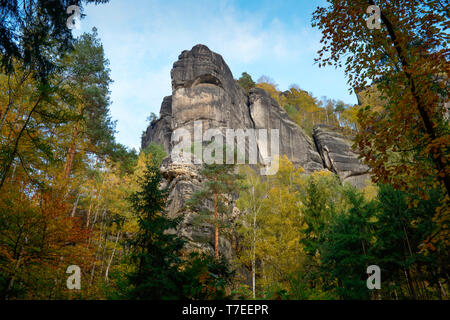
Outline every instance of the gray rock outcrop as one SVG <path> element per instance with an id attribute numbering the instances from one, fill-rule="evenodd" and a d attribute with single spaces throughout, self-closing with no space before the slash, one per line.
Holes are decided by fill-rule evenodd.
<path id="1" fill-rule="evenodd" d="M 180 54 L 171 71 L 172 85 L 172 95 L 163 99 L 159 118 L 151 123 L 142 138 L 142 148 L 153 142 L 163 145 L 169 155 L 173 147 L 171 140 L 172 133 L 179 128 L 187 129 L 193 137 L 194 121 L 202 121 L 203 132 L 210 128 L 217 128 L 223 132 L 226 129 L 279 129 L 279 147 L 280 155 L 285 155 L 297 166 L 302 166 L 308 172 L 328 169 L 338 174 L 342 182 L 347 181 L 360 187 L 367 176 L 367 168 L 360 164 L 355 153 L 351 151 L 349 143 L 342 137 L 323 127 L 316 128 L 313 139 L 307 136 L 299 126 L 289 118 L 284 109 L 262 89 L 256 88 L 251 89 L 248 94 L 236 83 L 230 70 L 223 58 L 203 45 L 196 45 L 189 51 L 184 51 Z M 174 163 L 169 156 L 163 162 L 161 170 L 169 191 L 168 213 L 172 218 L 184 214 L 184 219 L 178 233 L 186 239 L 191 247 L 211 251 L 214 245 L 212 226 L 205 225 L 199 226 L 194 223 L 195 213 L 186 211 L 186 200 L 201 187 L 202 178 L 199 174 L 200 165 Z M 232 251 L 232 243 L 224 238 L 220 238 L 220 249 L 226 256 L 230 256 Z M 259 148 L 257 157 L 262 157 Z"/>
<path id="2" fill-rule="evenodd" d="M 311 172 L 324 169 L 319 153 L 315 149 L 314 142 L 304 132 L 298 125 L 291 120 L 286 112 L 265 90 L 258 88 L 254 88 L 249 91 L 250 113 L 256 129 L 270 128 L 271 129 L 279 129 L 280 149 L 279 151 L 280 155 L 285 155 L 297 166 L 302 166 L 307 172 Z"/>
<path id="3" fill-rule="evenodd" d="M 366 184 L 366 180 L 370 179 L 369 171 L 369 167 L 363 164 L 358 158 L 358 154 L 353 151 L 351 146 L 353 142 L 329 126 L 323 125 L 319 125 L 314 128 L 313 136 L 319 152 L 324 162 L 325 167 L 338 175 L 342 183 L 347 182 L 359 188 L 363 188 Z"/>
<path id="4" fill-rule="evenodd" d="M 160 118 L 152 122 L 146 130 L 145 134 L 142 137 L 141 145 L 143 149 L 151 143 L 159 144 L 163 146 L 166 152 L 169 152 L 170 147 L 170 143 L 172 132 L 172 96 L 164 97 L 161 107 L 160 114 Z"/>

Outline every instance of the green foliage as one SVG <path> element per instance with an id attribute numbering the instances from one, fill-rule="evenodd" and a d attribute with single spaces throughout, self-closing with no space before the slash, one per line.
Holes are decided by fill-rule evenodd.
<path id="1" fill-rule="evenodd" d="M 370 249 L 370 245 L 373 235 L 371 231 L 371 219 L 375 213 L 375 207 L 374 203 L 366 202 L 362 193 L 352 188 L 344 191 L 350 205 L 349 210 L 335 216 L 325 234 L 326 240 L 320 244 L 320 270 L 330 277 L 327 285 L 336 281 L 337 282 L 336 293 L 344 299 L 368 299 L 370 293 L 366 285 L 367 275 L 364 271 L 370 265 L 380 263 L 377 259 L 371 255 Z"/>
<path id="2" fill-rule="evenodd" d="M 68 16 L 66 12 L 68 6 L 68 2 L 63 0 L 43 1 L 28 0 L 20 2 L 13 0 L 7 0 L 1 2 L 0 6 L 2 14 L 2 22 L 0 25 L 0 32 L 3 36 L 0 38 L 1 58 L 1 71 L 10 74 L 14 71 L 14 61 L 19 61 L 23 63 L 25 67 L 35 72 L 35 76 L 41 83 L 47 83 L 53 72 L 58 72 L 58 69 L 53 58 L 64 54 L 73 48 L 73 40 L 72 33 L 66 24 Z M 102 3 L 107 3 L 109 0 L 74 0 L 69 3 L 78 6 L 82 9 L 84 4 L 93 3 L 97 4 Z M 50 51 L 54 55 L 47 55 Z"/>
<path id="3" fill-rule="evenodd" d="M 130 198 L 133 209 L 138 218 L 139 230 L 129 242 L 132 251 L 127 259 L 132 267 L 127 269 L 125 278 L 119 273 L 113 275 L 115 289 L 109 291 L 108 296 L 112 299 L 136 299 L 140 300 L 167 299 L 227 299 L 226 290 L 232 276 L 228 263 L 223 259 L 217 260 L 205 254 L 191 253 L 187 258 L 183 259 L 183 249 L 185 242 L 174 232 L 182 218 L 172 219 L 165 216 L 164 209 L 166 204 L 167 192 L 160 189 L 161 179 L 161 174 L 159 170 L 160 148 L 156 147 L 157 152 L 152 154 L 156 157 L 148 163 L 140 184 L 140 190 L 134 192 Z M 152 153 L 151 147 L 147 152 Z"/>
<path id="4" fill-rule="evenodd" d="M 52 55 L 56 52 L 41 48 L 57 67 L 46 79 L 44 85 L 34 62 L 30 65 L 19 59 L 13 59 L 14 73 L 0 75 L 0 104 L 1 108 L 0 131 L 0 187 L 2 196 L 0 200 L 1 230 L 0 262 L 1 292 L 3 298 L 36 299 L 100 298 L 98 289 L 103 281 L 108 281 L 108 271 L 115 266 L 115 259 L 119 254 L 116 242 L 122 234 L 121 229 L 127 225 L 124 201 L 128 175 L 134 170 L 137 154 L 114 141 L 114 124 L 109 115 L 109 71 L 102 47 L 95 31 L 85 34 L 73 42 L 73 49 L 62 55 Z M 83 290 L 76 294 L 66 289 L 67 265 L 79 265 L 83 272 Z"/>
<path id="5" fill-rule="evenodd" d="M 252 78 L 248 73 L 244 72 L 243 72 L 241 76 L 237 82 L 247 93 L 251 88 L 254 88 L 256 84 L 255 83 L 252 79 Z"/>
<path id="6" fill-rule="evenodd" d="M 383 268 L 383 277 L 385 284 L 386 296 L 404 298 L 424 299 L 435 298 L 443 298 L 443 293 L 441 287 L 445 281 L 449 257 L 448 251 L 442 250 L 445 246 L 441 243 L 435 243 L 439 249 L 425 255 L 421 250 L 421 242 L 434 232 L 436 223 L 433 219 L 433 213 L 440 204 L 439 200 L 442 195 L 436 190 L 429 190 L 429 200 L 419 199 L 411 194 L 394 189 L 391 185 L 381 185 L 376 201 L 378 207 L 376 228 L 374 234 L 376 241 L 373 249 Z M 405 277 L 406 287 L 399 285 L 399 280 Z M 418 201 L 415 207 L 409 203 L 411 198 Z"/>
<path id="7" fill-rule="evenodd" d="M 152 142 L 142 151 L 146 154 L 150 154 L 151 156 L 152 162 L 153 160 L 156 165 L 161 165 L 162 161 L 167 155 L 165 151 L 163 146 Z"/>
<path id="8" fill-rule="evenodd" d="M 226 259 L 222 258 L 218 260 L 211 256 L 203 253 L 201 254 L 195 252 L 191 253 L 185 264 L 185 270 L 183 274 L 187 281 L 183 285 L 182 289 L 185 295 L 188 299 L 199 300 L 223 300 L 232 298 L 227 293 L 227 289 L 231 284 L 233 278 L 234 272 L 230 271 L 230 266 Z"/>
<path id="9" fill-rule="evenodd" d="M 166 202 L 167 192 L 160 189 L 161 174 L 156 163 L 149 163 L 141 182 L 141 189 L 133 194 L 130 199 L 134 211 L 137 215 L 140 230 L 131 241 L 132 252 L 131 260 L 137 268 L 128 275 L 130 290 L 126 293 L 130 299 L 175 299 L 180 298 L 180 287 L 183 279 L 183 275 L 180 269 L 181 261 L 180 252 L 185 243 L 174 234 L 167 231 L 176 229 L 180 219 L 172 220 L 163 215 Z"/>
<path id="10" fill-rule="evenodd" d="M 306 186 L 302 195 L 302 200 L 304 204 L 303 215 L 304 220 L 307 226 L 305 230 L 305 236 L 302 242 L 305 246 L 305 251 L 311 255 L 315 255 L 317 250 L 319 249 L 318 245 L 324 241 L 325 231 L 336 214 L 345 204 L 339 179 L 336 176 L 327 174 L 314 174 L 306 180 Z"/>
<path id="11" fill-rule="evenodd" d="M 428 200 L 424 200 L 407 193 L 396 190 L 391 185 L 380 185 L 378 194 L 357 189 L 347 184 L 341 185 L 338 177 L 328 172 L 316 172 L 310 175 L 301 175 L 287 159 L 281 159 L 279 173 L 273 177 L 262 179 L 250 170 L 246 172 L 245 189 L 236 203 L 242 212 L 236 228 L 240 245 L 236 262 L 245 275 L 247 271 L 255 276 L 256 297 L 274 299 L 444 299 L 448 293 L 447 269 L 449 256 L 444 244 L 436 242 L 436 250 L 426 254 L 421 251 L 421 242 L 434 232 L 436 223 L 433 219 L 433 213 L 438 206 L 441 195 L 438 190 L 427 190 Z M 381 269 L 381 290 L 371 291 L 365 286 L 368 277 L 366 270 L 369 265 L 378 265 Z M 240 287 L 252 288 L 253 282 L 244 281 Z"/>
<path id="12" fill-rule="evenodd" d="M 112 121 L 109 112 L 109 86 L 112 81 L 110 78 L 109 61 L 105 58 L 103 47 L 98 37 L 95 27 L 91 33 L 85 33 L 75 40 L 74 45 L 74 50 L 61 61 L 62 66 L 65 74 L 69 80 L 64 83 L 64 87 L 78 88 L 76 92 L 72 93 L 73 98 L 73 102 L 72 110 L 82 123 L 77 126 L 77 130 L 83 132 L 89 143 L 88 151 L 99 156 L 114 156 L 116 152 L 120 152 L 121 146 L 116 144 L 114 136 L 115 128 L 115 122 Z"/>
<path id="13" fill-rule="evenodd" d="M 150 116 L 147 117 L 147 121 L 149 125 L 150 125 L 158 119 L 157 115 L 153 112 L 151 112 Z"/>
<path id="14" fill-rule="evenodd" d="M 325 98 L 320 99 L 294 85 L 282 93 L 273 79 L 263 75 L 256 84 L 246 71 L 237 82 L 246 92 L 255 87 L 263 88 L 307 134 L 311 135 L 315 125 L 324 123 L 357 135 L 357 145 L 371 167 L 376 182 L 390 183 L 362 191 L 341 183 L 336 175 L 326 171 L 307 174 L 283 156 L 277 175 L 262 178 L 249 167 L 238 175 L 234 166 L 213 164 L 202 167 L 203 186 L 188 202 L 188 209 L 198 212 L 194 222 L 215 230 L 215 256 L 186 251 L 185 242 L 176 232 L 182 217 L 171 219 L 166 216 L 167 192 L 161 188 L 162 177 L 159 168 L 166 154 L 163 147 L 152 143 L 139 154 L 114 141 L 115 125 L 109 114 L 111 82 L 109 64 L 95 29 L 74 40 L 67 26 L 66 1 L 1 1 L 0 48 L 1 60 L 0 93 L 0 298 L 8 299 L 231 299 L 448 299 L 449 288 L 448 211 L 448 122 L 441 105 L 448 100 L 447 68 L 444 23 L 449 14 L 439 1 L 417 2 L 417 6 L 404 6 L 402 1 L 385 1 L 383 28 L 375 33 L 365 27 L 363 1 L 329 1 L 330 7 L 317 9 L 313 19 L 323 31 L 326 44 L 318 62 L 340 65 L 339 59 L 348 54 L 346 64 L 350 82 L 358 89 L 358 107 Z M 65 287 L 67 265 L 79 265 L 83 271 L 81 291 L 74 293 Z M 373 264 L 381 266 L 382 290 L 368 291 L 366 267 Z M 219 234 L 230 239 L 236 252 L 232 267 L 219 252 Z M 79 0 L 70 4 L 103 3 L 107 0 Z M 241 211 L 239 215 L 231 215 L 235 203 Z M 372 79 L 375 85 L 366 88 L 366 79 Z M 152 113 L 148 120 L 153 123 L 157 117 Z M 399 6 L 404 14 L 395 15 Z"/>

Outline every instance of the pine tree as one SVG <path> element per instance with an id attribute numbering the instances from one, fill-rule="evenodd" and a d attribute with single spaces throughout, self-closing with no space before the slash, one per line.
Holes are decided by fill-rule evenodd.
<path id="1" fill-rule="evenodd" d="M 180 267 L 182 263 L 180 252 L 185 242 L 170 231 L 177 228 L 180 219 L 171 219 L 163 215 L 167 196 L 167 191 L 160 188 L 162 178 L 157 162 L 153 161 L 148 164 L 141 182 L 141 190 L 134 193 L 130 198 L 133 209 L 137 216 L 140 230 L 131 241 L 132 249 L 131 260 L 137 268 L 127 276 L 132 287 L 128 293 L 128 297 L 132 299 L 175 299 L 180 298 L 182 293 L 180 289 L 183 277 Z"/>
<path id="2" fill-rule="evenodd" d="M 38 79 L 42 84 L 46 84 L 53 73 L 58 72 L 57 66 L 52 58 L 65 54 L 72 48 L 73 42 L 73 37 L 71 31 L 67 26 L 67 9 L 69 5 L 76 5 L 82 10 L 84 5 L 91 3 L 99 4 L 108 2 L 110 0 L 74 0 L 68 1 L 60 0 L 44 1 L 26 0 L 21 2 L 10 0 L 0 1 L 0 8 L 2 16 L 2 20 L 0 24 L 0 32 L 2 35 L 0 38 L 0 70 L 7 74 L 11 74 L 18 70 L 14 67 L 14 61 L 21 61 L 27 69 L 35 71 L 34 77 Z M 52 56 L 47 54 L 50 50 L 55 53 Z"/>
<path id="3" fill-rule="evenodd" d="M 214 256 L 217 261 L 219 258 L 219 236 L 220 230 L 229 227 L 225 219 L 227 214 L 230 214 L 232 209 L 231 204 L 233 194 L 236 194 L 239 190 L 240 186 L 239 182 L 242 178 L 240 174 L 235 173 L 235 165 L 221 164 L 204 164 L 200 174 L 206 179 L 203 189 L 194 193 L 187 203 L 188 207 L 193 210 L 197 210 L 199 214 L 197 221 L 200 223 L 208 223 L 214 225 Z M 212 211 L 207 205 L 207 201 L 212 201 L 213 205 Z"/>
<path id="4" fill-rule="evenodd" d="M 353 188 L 348 188 L 344 192 L 350 203 L 350 209 L 346 212 L 342 212 L 334 217 L 330 224 L 329 228 L 325 229 L 324 236 L 327 240 L 322 244 L 320 255 L 321 265 L 320 269 L 324 275 L 328 274 L 331 278 L 329 283 L 337 283 L 336 290 L 340 297 L 344 299 L 365 299 L 369 298 L 369 291 L 366 285 L 367 276 L 366 271 L 367 266 L 374 264 L 379 264 L 379 260 L 375 259 L 371 253 L 372 223 L 370 222 L 375 213 L 375 206 L 373 202 L 367 202 L 362 193 Z"/>
<path id="5" fill-rule="evenodd" d="M 129 260 L 134 269 L 126 275 L 125 279 L 119 275 L 114 275 L 117 291 L 110 294 L 110 298 L 143 299 L 227 299 L 226 288 L 230 283 L 233 273 L 224 259 L 217 260 L 205 254 L 192 253 L 186 256 L 183 250 L 185 241 L 173 232 L 177 227 L 182 217 L 171 219 L 165 216 L 164 209 L 166 205 L 167 190 L 160 188 L 162 178 L 159 168 L 161 159 L 157 153 L 151 153 L 151 158 L 148 162 L 140 183 L 141 189 L 133 193 L 130 200 L 134 212 L 138 219 L 139 230 L 129 242 L 132 249 Z"/>
<path id="6" fill-rule="evenodd" d="M 383 277 L 385 284 L 383 288 L 383 295 L 398 299 L 405 298 L 423 299 L 436 298 L 445 299 L 447 293 L 444 288 L 448 276 L 445 271 L 448 267 L 449 256 L 443 243 L 435 242 L 436 249 L 426 255 L 420 252 L 420 243 L 433 232 L 436 223 L 433 219 L 433 213 L 439 205 L 439 199 L 442 195 L 436 190 L 428 190 L 429 200 L 418 199 L 416 206 L 408 206 L 408 199 L 415 196 L 395 189 L 390 185 L 381 185 L 377 198 L 377 222 L 374 236 L 377 240 L 375 244 L 375 253 L 379 262 L 383 267 Z"/>

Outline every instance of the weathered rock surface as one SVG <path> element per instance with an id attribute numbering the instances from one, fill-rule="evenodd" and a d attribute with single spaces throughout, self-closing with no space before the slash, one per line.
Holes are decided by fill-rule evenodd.
<path id="1" fill-rule="evenodd" d="M 171 72 L 173 93 L 172 98 L 172 129 L 183 127 L 189 130 L 193 128 L 194 121 L 202 120 L 204 130 L 211 128 L 250 128 L 252 124 L 248 111 L 246 94 L 235 82 L 232 73 L 221 56 L 211 51 L 205 45 L 197 45 L 190 51 L 183 51 Z"/>
<path id="2" fill-rule="evenodd" d="M 147 127 L 146 132 L 142 137 L 141 146 L 143 147 L 147 146 L 151 143 L 159 144 L 163 146 L 166 152 L 169 152 L 170 147 L 170 143 L 172 132 L 172 96 L 164 97 L 161 107 L 160 114 L 160 118 L 152 122 L 148 128 Z"/>
<path id="3" fill-rule="evenodd" d="M 301 166 L 308 172 L 323 170 L 322 160 L 315 148 L 314 143 L 304 132 L 298 125 L 291 120 L 285 110 L 265 91 L 259 88 L 254 88 L 249 91 L 250 113 L 256 129 L 262 129 L 266 128 L 275 129 L 279 129 L 280 149 L 280 155 L 286 155 L 292 161 L 294 165 Z"/>
<path id="4" fill-rule="evenodd" d="M 366 180 L 370 179 L 369 172 L 369 167 L 361 163 L 356 153 L 351 149 L 352 142 L 342 134 L 337 132 L 330 127 L 325 125 L 319 125 L 314 128 L 313 136 L 320 154 L 324 162 L 325 167 L 338 175 L 342 183 L 347 182 L 359 188 L 366 186 Z"/>
<path id="5" fill-rule="evenodd" d="M 194 121 L 202 121 L 203 132 L 210 128 L 227 129 L 279 129 L 280 155 L 286 155 L 296 165 L 304 167 L 307 172 L 328 169 L 337 173 L 342 181 L 347 181 L 361 187 L 367 177 L 367 168 L 360 164 L 355 153 L 351 152 L 350 143 L 338 134 L 319 126 L 314 132 L 314 140 L 307 136 L 301 128 L 289 118 L 283 108 L 262 89 L 254 88 L 248 94 L 236 83 L 230 70 L 221 55 L 210 51 L 205 45 L 197 45 L 189 51 L 182 51 L 171 72 L 172 82 L 172 95 L 163 99 L 159 119 L 151 123 L 142 139 L 142 148 L 153 142 L 163 145 L 168 155 L 172 150 L 171 134 L 178 128 L 187 129 L 193 137 Z M 214 244 L 212 226 L 204 225 L 199 226 L 194 221 L 196 213 L 187 211 L 185 205 L 190 196 L 201 187 L 202 178 L 199 174 L 200 165 L 177 164 L 169 157 L 163 161 L 161 169 L 169 192 L 168 213 L 172 218 L 184 214 L 184 219 L 178 233 L 189 241 L 191 247 L 211 251 Z M 220 250 L 227 256 L 231 256 L 232 246 L 229 240 L 220 237 Z"/>

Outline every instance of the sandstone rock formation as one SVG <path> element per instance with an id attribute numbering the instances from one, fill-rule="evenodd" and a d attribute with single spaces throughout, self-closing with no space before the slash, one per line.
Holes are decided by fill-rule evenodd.
<path id="1" fill-rule="evenodd" d="M 170 143 L 172 132 L 172 96 L 164 97 L 161 107 L 160 114 L 160 118 L 150 124 L 142 138 L 141 145 L 143 147 L 147 146 L 152 142 L 163 146 L 166 152 L 169 152 L 170 147 Z"/>
<path id="2" fill-rule="evenodd" d="M 351 149 L 352 142 L 342 134 L 337 132 L 330 127 L 325 125 L 319 125 L 314 128 L 313 136 L 317 146 L 317 148 L 324 162 L 325 167 L 338 175 L 342 183 L 347 182 L 359 188 L 366 186 L 366 180 L 370 179 L 369 172 L 369 168 L 358 160 L 358 155 Z"/>
<path id="3" fill-rule="evenodd" d="M 196 45 L 189 51 L 184 51 L 180 54 L 171 71 L 172 83 L 172 96 L 165 97 L 162 103 L 159 119 L 152 122 L 141 139 L 143 149 L 151 142 L 162 144 L 169 155 L 173 147 L 170 136 L 178 128 L 185 128 L 193 135 L 194 121 L 202 121 L 203 131 L 209 128 L 228 129 L 279 129 L 280 155 L 286 155 L 296 165 L 304 167 L 307 172 L 328 169 L 338 174 L 342 181 L 346 181 L 362 187 L 368 169 L 360 164 L 356 155 L 351 151 L 349 143 L 342 137 L 323 127 L 315 129 L 314 140 L 307 136 L 301 128 L 289 118 L 284 109 L 262 89 L 254 88 L 248 94 L 236 83 L 230 70 L 221 55 L 213 52 L 203 45 Z M 184 220 L 178 233 L 186 239 L 191 246 L 206 250 L 212 250 L 214 239 L 211 225 L 198 226 L 193 223 L 195 213 L 186 212 L 185 201 L 201 186 L 202 178 L 199 174 L 200 165 L 174 163 L 169 156 L 163 162 L 161 169 L 170 193 L 169 198 L 168 213 L 172 218 L 184 213 Z M 232 244 L 226 238 L 220 238 L 220 250 L 230 257 Z"/>
<path id="4" fill-rule="evenodd" d="M 256 129 L 264 128 L 279 129 L 280 143 L 280 155 L 285 155 L 296 165 L 301 166 L 308 172 L 324 169 L 320 156 L 315 149 L 314 143 L 304 132 L 300 127 L 289 118 L 285 110 L 265 91 L 259 88 L 252 88 L 249 93 L 250 113 Z"/>

